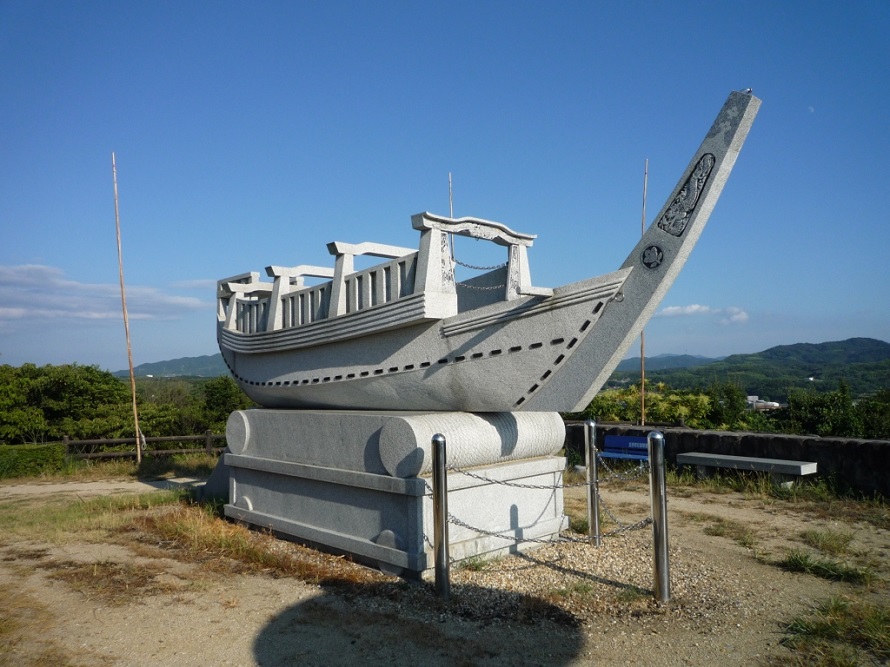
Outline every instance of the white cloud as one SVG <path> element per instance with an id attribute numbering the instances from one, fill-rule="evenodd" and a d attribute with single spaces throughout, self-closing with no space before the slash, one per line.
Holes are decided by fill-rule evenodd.
<path id="1" fill-rule="evenodd" d="M 724 325 L 741 324 L 746 323 L 749 319 L 747 312 L 738 307 L 714 308 L 705 305 L 697 304 L 693 304 L 685 306 L 672 306 L 666 307 L 656 314 L 656 317 L 676 317 L 699 316 L 711 315 L 712 316 L 720 316 L 719 322 Z"/>
<path id="2" fill-rule="evenodd" d="M 739 324 L 747 323 L 749 317 L 746 311 L 736 307 L 729 307 L 723 310 L 726 316 L 720 320 L 720 323 L 724 325 Z"/>
<path id="3" fill-rule="evenodd" d="M 63 271 L 55 267 L 39 265 L 18 265 L 14 266 L 0 266 L 0 316 L 7 320 L 19 320 L 50 319 L 58 321 L 120 319 L 122 315 L 119 284 L 98 283 L 92 284 L 65 279 Z M 196 298 L 167 294 L 156 288 L 140 286 L 127 287 L 127 302 L 129 318 L 139 320 L 153 320 L 174 319 L 187 312 L 209 308 L 208 303 Z"/>
<path id="4" fill-rule="evenodd" d="M 194 279 L 192 280 L 187 280 L 171 283 L 171 287 L 178 289 L 195 290 L 200 290 L 205 291 L 210 294 L 216 294 L 217 280 L 211 279 Z"/>
<path id="5" fill-rule="evenodd" d="M 663 317 L 672 317 L 710 314 L 714 312 L 714 310 L 707 306 L 696 304 L 692 304 L 687 306 L 671 306 L 663 309 L 656 315 Z"/>

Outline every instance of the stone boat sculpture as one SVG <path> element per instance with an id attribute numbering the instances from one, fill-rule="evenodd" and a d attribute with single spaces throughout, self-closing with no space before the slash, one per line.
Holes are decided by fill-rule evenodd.
<path id="1" fill-rule="evenodd" d="M 233 377 L 253 400 L 265 408 L 490 412 L 545 411 L 579 411 L 586 406 L 613 371 L 673 283 L 701 233 L 724 186 L 761 102 L 748 92 L 732 92 L 657 218 L 616 272 L 552 289 L 532 286 L 527 255 L 535 236 L 514 231 L 502 224 L 475 218 L 453 219 L 427 213 L 412 216 L 412 225 L 420 234 L 419 250 L 372 243 L 329 243 L 328 248 L 335 258 L 333 268 L 302 265 L 291 267 L 270 266 L 265 270 L 272 281 L 261 281 L 257 272 L 235 276 L 218 282 L 218 342 Z M 456 284 L 448 234 L 488 240 L 506 249 L 506 265 Z M 355 255 L 383 257 L 383 263 L 355 272 Z M 322 284 L 305 286 L 305 277 L 326 279 Z"/>

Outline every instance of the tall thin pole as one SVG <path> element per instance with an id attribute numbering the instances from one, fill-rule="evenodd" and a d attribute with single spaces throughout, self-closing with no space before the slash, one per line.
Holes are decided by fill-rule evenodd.
<path id="1" fill-rule="evenodd" d="M 452 178 L 452 174 L 450 171 L 448 174 L 449 198 L 449 217 L 453 219 L 454 215 L 453 208 L 453 199 Z M 449 234 L 449 242 L 451 254 L 451 258 L 453 262 L 455 256 L 454 249 L 454 236 L 451 234 Z"/>
<path id="2" fill-rule="evenodd" d="M 585 451 L 587 498 L 588 536 L 593 539 L 595 547 L 600 547 L 602 543 L 600 531 L 599 512 L 598 467 L 596 443 L 596 426 L 593 420 L 587 419 L 585 423 Z"/>
<path id="3" fill-rule="evenodd" d="M 140 431 L 136 398 L 136 392 L 129 326 L 128 313 L 126 302 L 124 277 L 122 259 L 122 251 L 118 196 L 117 174 L 114 151 L 112 154 L 112 164 L 114 195 L 114 203 L 117 243 L 120 285 L 123 317 L 126 339 L 133 413 L 136 439 L 136 457 L 137 465 L 141 464 L 142 444 L 142 436 Z"/>
<path id="4" fill-rule="evenodd" d="M 437 433 L 432 436 L 432 462 L 434 537 L 434 548 L 435 588 L 439 597 L 446 601 L 450 599 L 450 567 L 448 521 L 448 495 L 446 465 L 446 440 L 443 434 Z"/>
<path id="5" fill-rule="evenodd" d="M 645 396 L 645 332 L 641 329 L 640 344 L 641 389 L 640 397 L 641 405 L 641 425 L 646 425 Z M 647 184 L 648 178 L 648 157 L 645 161 L 642 204 L 641 227 L 641 237 L 645 235 L 646 215 Z"/>
<path id="6" fill-rule="evenodd" d="M 655 599 L 660 602 L 666 602 L 670 600 L 670 578 L 666 488 L 665 481 L 664 435 L 657 431 L 653 431 L 648 434 L 647 439 L 650 468 L 650 501 L 652 517 L 654 553 L 653 566 L 655 585 Z"/>

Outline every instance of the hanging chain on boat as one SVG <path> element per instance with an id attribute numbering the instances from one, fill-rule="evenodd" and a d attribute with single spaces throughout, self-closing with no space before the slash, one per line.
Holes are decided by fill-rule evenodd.
<path id="1" fill-rule="evenodd" d="M 491 266 L 478 266 L 462 262 L 455 257 L 451 257 L 456 264 L 469 269 L 478 270 L 494 270 L 506 267 L 508 264 L 508 262 L 504 262 L 500 264 Z"/>
<path id="2" fill-rule="evenodd" d="M 452 255 L 452 259 L 456 264 L 469 269 L 483 271 L 495 270 L 507 267 L 508 261 L 498 265 L 488 266 L 478 266 L 462 262 Z M 482 291 L 491 291 L 504 289 L 507 283 L 489 286 L 475 285 L 464 282 L 456 282 L 457 286 L 467 289 Z"/>
<path id="3" fill-rule="evenodd" d="M 507 266 L 508 262 L 492 266 L 477 266 L 462 262 L 456 258 L 455 253 L 454 235 L 449 233 L 449 242 L 451 254 L 451 258 L 456 264 L 468 269 L 484 271 L 502 268 Z M 448 175 L 449 191 L 449 212 L 450 218 L 454 218 L 452 179 L 452 174 L 450 171 Z M 499 287 L 504 287 L 504 285 L 500 285 Z M 464 283 L 457 283 L 462 285 Z"/>

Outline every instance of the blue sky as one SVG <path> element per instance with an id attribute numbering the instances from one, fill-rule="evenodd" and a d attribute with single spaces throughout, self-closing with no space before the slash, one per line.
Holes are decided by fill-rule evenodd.
<path id="1" fill-rule="evenodd" d="M 555 286 L 617 269 L 639 236 L 643 165 L 649 159 L 648 222 L 657 214 L 730 90 L 752 87 L 764 103 L 733 173 L 697 248 L 646 330 L 646 354 L 685 353 L 712 356 L 759 351 L 775 345 L 866 336 L 890 341 L 889 299 L 890 185 L 890 6 L 889 2 L 259 2 L 53 2 L 0 0 L 0 364 L 80 362 L 118 371 L 128 365 L 120 307 L 110 155 L 117 154 L 124 264 L 135 363 L 216 353 L 214 283 L 223 277 L 271 265 L 330 264 L 325 244 L 331 240 L 416 245 L 409 215 L 425 210 L 448 214 L 448 173 L 453 172 L 455 214 L 484 217 L 539 236 L 530 254 L 534 284 Z M 458 239 L 457 257 L 479 264 L 489 258 L 489 245 Z"/>

